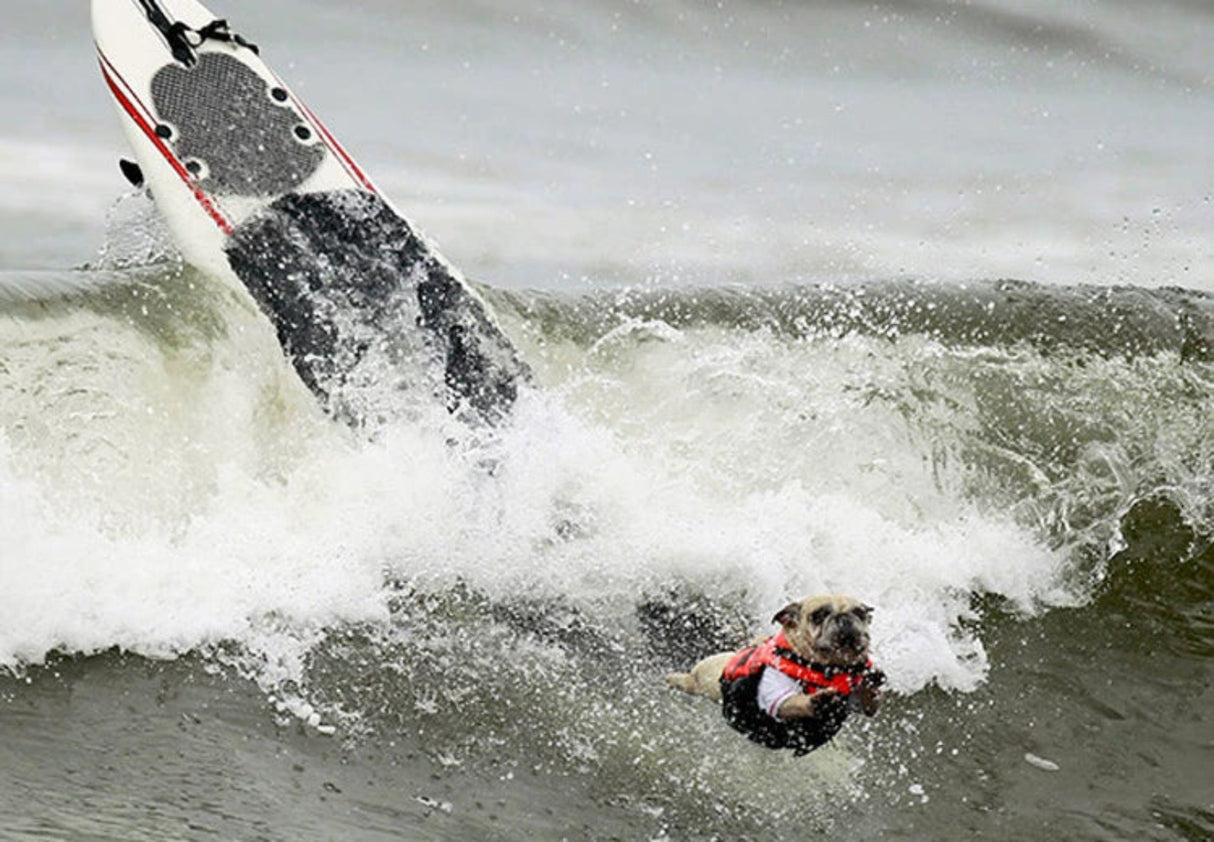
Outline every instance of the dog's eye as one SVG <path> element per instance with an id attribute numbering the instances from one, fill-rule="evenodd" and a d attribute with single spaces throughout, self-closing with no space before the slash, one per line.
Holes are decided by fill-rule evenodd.
<path id="1" fill-rule="evenodd" d="M 815 610 L 810 617 L 811 623 L 819 626 L 826 622 L 833 610 L 828 606 L 824 606 Z"/>

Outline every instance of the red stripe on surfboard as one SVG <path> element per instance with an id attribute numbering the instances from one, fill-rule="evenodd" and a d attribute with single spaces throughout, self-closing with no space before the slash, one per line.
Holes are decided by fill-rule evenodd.
<path id="1" fill-rule="evenodd" d="M 194 183 L 191 175 L 164 142 L 156 133 L 149 116 L 150 112 L 143 106 L 129 86 L 103 53 L 98 49 L 103 76 L 109 88 L 124 110 L 161 154 L 190 190 L 200 205 L 215 222 L 222 232 L 229 235 L 234 231 L 232 224 L 205 193 Z"/>
<path id="2" fill-rule="evenodd" d="M 321 136 L 323 142 L 338 158 L 343 167 L 352 178 L 370 192 L 378 195 L 378 190 L 362 170 L 305 103 L 296 97 L 293 93 L 289 93 L 293 103 L 300 109 Z M 277 75 L 270 71 L 281 87 L 289 92 L 290 90 Z"/>
<path id="3" fill-rule="evenodd" d="M 349 173 L 369 191 L 376 194 L 378 193 L 374 185 L 331 134 L 324 125 L 303 102 L 299 104 L 316 127 L 320 132 L 325 142 L 341 160 Z"/>
<path id="4" fill-rule="evenodd" d="M 103 63 L 103 74 L 108 69 L 113 78 L 119 82 L 125 90 L 127 98 L 136 106 L 139 108 L 145 120 L 151 124 L 156 122 L 155 117 L 139 99 L 135 92 L 108 59 L 101 51 L 99 46 L 96 46 L 99 58 Z"/>
<path id="5" fill-rule="evenodd" d="M 378 191 L 370 180 L 352 158 L 304 102 L 294 95 L 279 76 L 267 66 L 266 69 L 282 89 L 287 92 L 292 102 L 318 133 L 326 147 L 333 152 L 349 176 L 371 193 L 378 195 Z"/>

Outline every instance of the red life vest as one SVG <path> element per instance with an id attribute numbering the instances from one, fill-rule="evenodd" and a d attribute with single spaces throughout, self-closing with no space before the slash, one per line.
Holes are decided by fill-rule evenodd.
<path id="1" fill-rule="evenodd" d="M 852 668 L 813 665 L 793 652 L 784 633 L 779 633 L 760 644 L 745 648 L 729 661 L 721 675 L 722 711 L 728 723 L 751 740 L 771 748 L 790 748 L 798 755 L 807 753 L 827 742 L 838 732 L 849 712 L 848 704 L 832 705 L 820 716 L 802 719 L 783 720 L 772 717 L 760 709 L 757 700 L 757 690 L 764 668 L 773 668 L 795 679 L 806 693 L 812 695 L 826 688 L 834 688 L 843 698 L 850 695 L 864 682 L 866 672 L 872 668 L 871 661 Z"/>
<path id="2" fill-rule="evenodd" d="M 870 659 L 861 667 L 833 667 L 817 668 L 794 653 L 783 630 L 759 645 L 743 649 L 727 664 L 722 674 L 722 681 L 732 681 L 755 674 L 764 667 L 772 667 L 802 683 L 805 692 L 811 695 L 822 689 L 832 688 L 842 695 L 849 695 L 863 682 L 863 672 L 873 667 Z"/>

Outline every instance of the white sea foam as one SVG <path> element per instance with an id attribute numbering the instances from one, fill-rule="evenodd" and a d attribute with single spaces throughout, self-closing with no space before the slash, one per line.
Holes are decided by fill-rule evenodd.
<path id="1" fill-rule="evenodd" d="M 442 414 L 391 427 L 364 444 L 323 420 L 288 371 L 266 326 L 231 302 L 227 338 L 169 348 L 86 313 L 43 324 L 3 380 L 7 437 L 0 460 L 0 664 L 37 663 L 52 651 L 91 652 L 114 646 L 162 658 L 231 639 L 252 653 L 240 662 L 268 687 L 299 676 L 308 652 L 330 624 L 386 620 L 389 578 L 441 589 L 461 582 L 498 599 L 546 596 L 570 601 L 605 622 L 628 618 L 640 599 L 679 580 L 720 599 L 746 591 L 757 632 L 783 601 L 816 591 L 849 591 L 877 606 L 873 647 L 895 690 L 911 692 L 933 682 L 952 688 L 973 689 L 989 668 L 979 639 L 963 628 L 973 592 L 997 592 L 1028 610 L 1067 597 L 1056 585 L 1062 559 L 1004 517 L 982 511 L 937 485 L 894 412 L 864 403 L 862 385 L 877 386 L 885 375 L 865 344 L 792 344 L 764 335 L 630 331 L 611 351 L 602 343 L 576 364 L 569 349 L 554 349 L 539 363 L 545 389 L 524 396 L 512 421 L 486 449 L 450 445 L 462 435 Z"/>

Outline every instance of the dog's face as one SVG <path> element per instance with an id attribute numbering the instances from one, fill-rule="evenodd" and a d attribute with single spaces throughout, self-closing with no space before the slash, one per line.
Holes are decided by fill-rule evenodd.
<path id="1" fill-rule="evenodd" d="M 791 647 L 800 656 L 814 662 L 838 666 L 851 666 L 865 663 L 868 657 L 869 641 L 868 629 L 872 608 L 848 596 L 842 594 L 810 597 L 790 604 L 777 613 L 773 621 L 781 624 Z"/>

